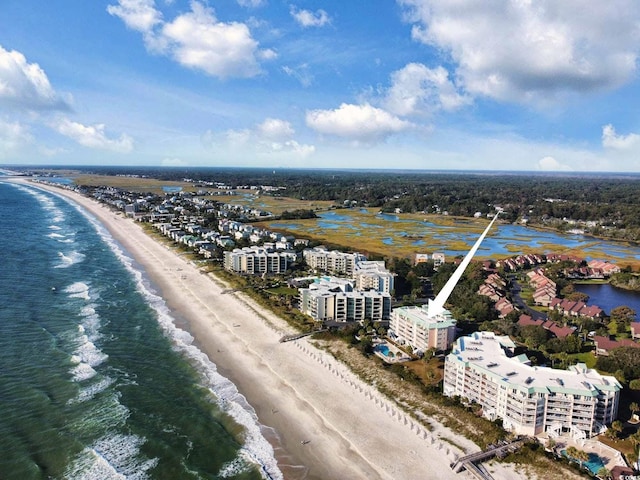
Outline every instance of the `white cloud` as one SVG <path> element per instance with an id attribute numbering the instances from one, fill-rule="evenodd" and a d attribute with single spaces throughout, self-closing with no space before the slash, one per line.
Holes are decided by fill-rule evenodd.
<path id="1" fill-rule="evenodd" d="M 140 32 L 147 33 L 151 31 L 156 25 L 162 22 L 162 13 L 156 9 L 154 0 L 118 0 L 118 5 L 111 5 L 107 6 L 107 12 L 122 19 L 127 27 Z"/>
<path id="2" fill-rule="evenodd" d="M 313 82 L 313 75 L 309 73 L 309 68 L 308 64 L 302 64 L 297 67 L 283 66 L 282 69 L 285 74 L 298 80 L 302 86 L 307 87 L 311 86 Z"/>
<path id="3" fill-rule="evenodd" d="M 247 153 L 260 155 L 269 154 L 280 154 L 291 155 L 297 158 L 305 158 L 315 152 L 315 146 L 300 143 L 293 139 L 295 131 L 289 122 L 280 119 L 268 118 L 251 129 L 229 130 L 222 132 L 207 131 L 203 137 L 203 143 L 208 147 L 218 146 L 225 147 L 237 152 L 241 151 Z"/>
<path id="4" fill-rule="evenodd" d="M 257 8 L 267 4 L 266 0 L 237 0 L 237 3 L 241 6 L 247 8 Z"/>
<path id="5" fill-rule="evenodd" d="M 609 124 L 602 127 L 602 143 L 604 147 L 619 150 L 628 150 L 640 143 L 640 135 L 633 133 L 626 135 L 617 135 L 613 125 Z"/>
<path id="6" fill-rule="evenodd" d="M 161 12 L 156 9 L 154 0 L 118 0 L 118 5 L 109 5 L 107 11 L 123 20 L 127 26 L 142 33 L 147 47 L 150 51 L 170 56 L 181 65 L 203 71 L 209 75 L 221 78 L 238 77 L 243 78 L 252 77 L 261 73 L 259 61 L 274 59 L 277 55 L 272 49 L 259 49 L 259 43 L 253 38 L 247 25 L 239 22 L 221 22 L 215 17 L 214 10 L 195 0 L 190 3 L 191 11 L 176 16 L 170 23 L 163 21 Z"/>
<path id="7" fill-rule="evenodd" d="M 382 140 L 388 136 L 414 127 L 411 123 L 400 119 L 386 111 L 367 104 L 360 105 L 348 104 L 343 103 L 338 109 L 330 110 L 314 110 L 306 112 L 306 122 L 308 126 L 319 133 L 333 135 L 349 139 L 368 143 Z"/>
<path id="8" fill-rule="evenodd" d="M 105 125 L 101 124 L 86 126 L 76 122 L 71 121 L 65 118 L 62 118 L 51 125 L 57 132 L 76 141 L 79 144 L 90 148 L 108 150 L 120 153 L 128 153 L 132 151 L 133 147 L 133 139 L 124 133 L 117 139 L 108 138 L 105 132 Z"/>
<path id="9" fill-rule="evenodd" d="M 313 27 L 321 27 L 329 24 L 331 20 L 326 11 L 320 9 L 315 12 L 307 10 L 299 10 L 296 6 L 292 5 L 290 7 L 290 13 L 294 20 L 304 28 Z"/>
<path id="10" fill-rule="evenodd" d="M 458 92 L 456 87 L 450 79 L 447 70 L 442 67 L 431 69 L 422 64 L 416 63 L 410 63 L 403 68 L 391 74 L 391 86 L 386 93 L 384 104 L 387 109 L 393 113 L 402 116 L 413 115 L 419 113 L 430 113 L 440 110 L 455 110 L 472 102 L 470 98 Z"/>
<path id="11" fill-rule="evenodd" d="M 267 118 L 266 120 L 257 126 L 257 131 L 262 137 L 270 139 L 279 139 L 292 137 L 295 133 L 290 123 L 283 120 L 271 118 Z"/>
<path id="12" fill-rule="evenodd" d="M 437 48 L 457 64 L 456 77 L 469 93 L 516 102 L 550 102 L 566 92 L 582 92 L 611 89 L 631 80 L 634 76 L 640 45 L 640 31 L 637 27 L 637 20 L 640 16 L 640 3 L 627 0 L 612 0 L 608 2 L 593 2 L 586 0 L 570 0 L 559 2 L 555 0 L 496 0 L 488 3 L 470 0 L 396 0 L 406 8 L 406 19 L 413 23 L 412 34 L 414 39 Z"/>
<path id="13" fill-rule="evenodd" d="M 550 156 L 547 156 L 541 159 L 540 159 L 537 165 L 537 170 L 548 171 L 570 171 L 573 169 L 567 165 L 562 164 L 554 158 Z"/>
<path id="14" fill-rule="evenodd" d="M 0 158 L 6 154 L 15 150 L 21 146 L 30 142 L 31 142 L 32 138 L 27 127 L 17 122 L 3 121 L 5 120 L 0 119 Z"/>
<path id="15" fill-rule="evenodd" d="M 15 50 L 9 51 L 0 46 L 0 105 L 33 110 L 69 110 L 69 106 L 53 89 L 46 74 L 37 63 L 28 63 L 23 54 Z"/>

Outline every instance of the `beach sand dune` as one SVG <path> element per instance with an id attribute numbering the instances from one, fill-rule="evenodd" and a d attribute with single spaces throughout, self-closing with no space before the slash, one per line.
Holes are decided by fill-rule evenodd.
<path id="1" fill-rule="evenodd" d="M 280 468 L 286 479 L 382 479 L 395 480 L 465 478 L 468 474 L 454 474 L 449 466 L 462 452 L 425 429 L 376 391 L 355 377 L 348 369 L 304 339 L 283 343 L 278 340 L 291 330 L 281 319 L 260 308 L 240 293 L 224 293 L 224 286 L 181 256 L 144 233 L 140 225 L 115 213 L 93 200 L 73 192 L 54 188 L 55 192 L 69 197 L 97 217 L 144 269 L 184 329 L 192 334 L 196 344 L 217 365 L 219 372 L 231 380 L 255 410 L 267 436 L 274 447 Z"/>

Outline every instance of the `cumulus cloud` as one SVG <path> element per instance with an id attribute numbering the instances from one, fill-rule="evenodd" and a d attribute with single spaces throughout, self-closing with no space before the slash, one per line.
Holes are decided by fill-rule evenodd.
<path id="1" fill-rule="evenodd" d="M 338 136 L 356 141 L 368 143 L 380 141 L 392 134 L 406 130 L 413 127 L 411 123 L 403 120 L 382 109 L 374 107 L 368 104 L 358 105 L 342 103 L 339 108 L 332 110 L 314 110 L 306 112 L 306 124 L 318 133 Z"/>
<path id="2" fill-rule="evenodd" d="M 111 5 L 107 6 L 107 12 L 122 19 L 127 27 L 143 33 L 151 32 L 156 25 L 162 22 L 162 13 L 156 9 L 154 0 L 119 0 L 118 5 Z"/>
<path id="3" fill-rule="evenodd" d="M 538 161 L 537 168 L 538 170 L 547 171 L 570 171 L 573 169 L 569 166 L 559 162 L 554 158 L 550 156 L 546 156 Z"/>
<path id="4" fill-rule="evenodd" d="M 456 76 L 468 92 L 497 99 L 519 102 L 548 100 L 568 92 L 582 92 L 611 89 L 621 85 L 634 77 L 640 45 L 640 31 L 635 20 L 640 17 L 640 3 L 627 0 L 613 0 L 606 2 L 540 0 L 535 2 L 518 0 L 498 0 L 491 2 L 478 2 L 474 0 L 396 0 L 400 5 L 405 7 L 406 19 L 413 24 L 412 36 L 415 40 L 435 47 L 446 54 L 457 65 Z"/>
<path id="5" fill-rule="evenodd" d="M 626 135 L 617 135 L 613 125 L 609 124 L 602 127 L 602 143 L 604 147 L 619 150 L 627 150 L 639 144 L 640 142 L 640 135 L 633 133 Z"/>
<path id="6" fill-rule="evenodd" d="M 448 71 L 441 66 L 433 69 L 418 63 L 410 63 L 403 68 L 392 73 L 391 78 L 392 86 L 388 89 L 384 103 L 385 107 L 392 113 L 402 116 L 413 115 L 419 113 L 430 113 L 440 110 L 452 111 L 471 103 L 470 97 L 459 93 L 456 87 L 449 77 Z"/>
<path id="7" fill-rule="evenodd" d="M 278 139 L 289 138 L 293 136 L 295 132 L 290 123 L 283 120 L 271 118 L 264 119 L 266 120 L 257 126 L 257 131 L 262 137 L 272 139 Z"/>
<path id="8" fill-rule="evenodd" d="M 249 151 L 255 154 L 273 154 L 277 153 L 293 155 L 298 158 L 305 158 L 315 152 L 315 146 L 301 143 L 293 139 L 295 131 L 289 122 L 280 119 L 269 118 L 249 129 L 229 130 L 222 132 L 207 131 L 203 137 L 203 143 L 208 146 L 221 145 L 237 151 Z"/>
<path id="9" fill-rule="evenodd" d="M 15 50 L 9 51 L 0 46 L 0 105 L 33 110 L 69 110 L 69 105 L 54 91 L 44 70 L 36 63 L 29 63 L 23 54 Z"/>
<path id="10" fill-rule="evenodd" d="M 150 51 L 167 55 L 183 66 L 200 70 L 209 75 L 221 78 L 237 77 L 244 78 L 256 76 L 261 72 L 260 61 L 276 58 L 276 53 L 269 49 L 260 49 L 257 41 L 253 38 L 247 25 L 239 22 L 221 22 L 216 18 L 214 10 L 197 1 L 191 1 L 191 11 L 176 16 L 172 21 L 164 21 L 161 13 L 156 9 L 154 0 L 118 0 L 118 5 L 109 5 L 107 11 L 123 20 L 127 26 L 142 33 L 147 47 Z"/>
<path id="11" fill-rule="evenodd" d="M 298 24 L 305 28 L 312 27 L 321 27 L 329 24 L 331 20 L 327 12 L 321 9 L 314 12 L 307 10 L 299 10 L 296 6 L 292 5 L 290 7 L 290 14 Z"/>
<path id="12" fill-rule="evenodd" d="M 133 148 L 133 139 L 124 133 L 118 139 L 108 138 L 105 132 L 105 125 L 99 124 L 87 126 L 70 120 L 66 118 L 62 118 L 51 125 L 57 132 L 76 141 L 79 144 L 89 148 L 108 150 L 120 153 L 129 153 Z"/>

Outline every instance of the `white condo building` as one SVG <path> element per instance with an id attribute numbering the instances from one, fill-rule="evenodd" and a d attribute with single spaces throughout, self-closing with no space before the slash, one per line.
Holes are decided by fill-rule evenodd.
<path id="1" fill-rule="evenodd" d="M 385 261 L 365 261 L 361 260 L 356 262 L 354 267 L 353 278 L 355 282 L 356 289 L 361 291 L 368 290 L 373 290 L 380 292 L 391 293 L 394 287 L 394 275 L 386 269 Z"/>
<path id="2" fill-rule="evenodd" d="M 570 432 L 575 438 L 582 439 L 600 433 L 604 425 L 612 422 L 617 415 L 621 385 L 614 377 L 602 375 L 580 363 L 565 370 L 531 366 L 525 355 L 509 356 L 506 350 L 513 347 L 513 342 L 507 337 L 501 337 L 489 332 L 477 332 L 469 336 L 459 338 L 445 361 L 443 394 L 449 396 L 459 396 L 481 405 L 485 417 L 491 420 L 502 419 L 504 428 L 519 434 L 536 435 L 546 432 L 552 437 L 562 432 Z"/>
<path id="3" fill-rule="evenodd" d="M 296 260 L 296 252 L 276 251 L 262 247 L 254 247 L 247 247 L 224 252 L 224 268 L 235 273 L 254 275 L 269 273 L 279 274 L 284 272 L 292 262 Z"/>
<path id="4" fill-rule="evenodd" d="M 415 353 L 423 353 L 430 348 L 438 350 L 446 350 L 451 346 L 455 338 L 456 328 L 456 320 L 452 318 L 450 312 L 446 310 L 436 316 L 429 316 L 428 307 L 409 306 L 392 309 L 391 316 L 389 334 L 392 339 L 401 345 L 407 345 L 412 347 Z"/>
<path id="5" fill-rule="evenodd" d="M 303 250 L 303 257 L 308 266 L 313 269 L 331 274 L 336 274 L 353 275 L 357 262 L 367 260 L 364 255 L 357 253 L 348 253 L 337 251 L 329 251 L 323 247 L 317 247 L 310 249 Z"/>
<path id="6" fill-rule="evenodd" d="M 373 291 L 354 291 L 352 280 L 333 278 L 319 278 L 307 288 L 299 288 L 299 308 L 301 312 L 310 316 L 316 321 L 332 321 L 337 322 L 360 321 L 367 319 L 377 321 L 389 319 L 391 308 L 391 298 L 389 293 Z"/>

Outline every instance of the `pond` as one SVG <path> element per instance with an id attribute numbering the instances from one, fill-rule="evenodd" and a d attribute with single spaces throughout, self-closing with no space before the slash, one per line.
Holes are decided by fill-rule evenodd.
<path id="1" fill-rule="evenodd" d="M 596 305 L 605 311 L 608 316 L 612 308 L 624 305 L 628 306 L 636 311 L 636 313 L 640 313 L 640 292 L 626 290 L 614 287 L 608 284 L 578 284 L 574 286 L 576 290 L 589 295 L 588 305 Z M 636 314 L 636 319 L 639 317 Z"/>

